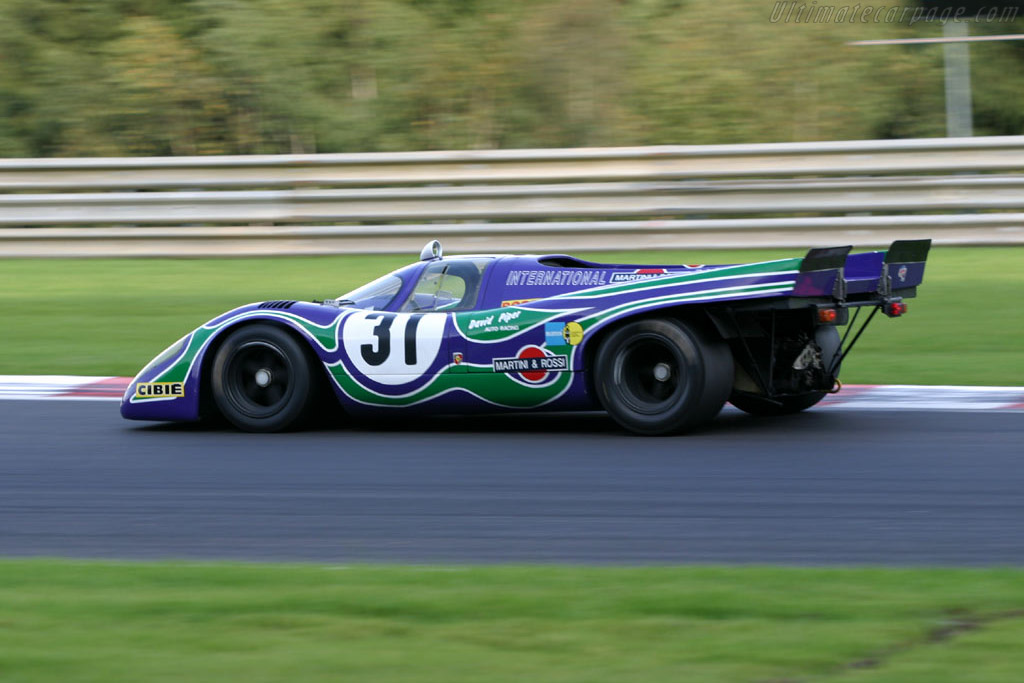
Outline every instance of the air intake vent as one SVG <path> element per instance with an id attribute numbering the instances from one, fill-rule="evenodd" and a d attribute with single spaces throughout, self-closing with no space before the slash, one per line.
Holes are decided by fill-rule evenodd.
<path id="1" fill-rule="evenodd" d="M 281 301 L 269 301 L 259 304 L 258 308 L 263 309 L 287 309 L 293 306 L 297 301 L 279 300 Z"/>

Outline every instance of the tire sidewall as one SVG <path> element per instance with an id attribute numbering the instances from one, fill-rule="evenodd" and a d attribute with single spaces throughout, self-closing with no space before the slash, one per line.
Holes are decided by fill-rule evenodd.
<path id="1" fill-rule="evenodd" d="M 313 392 L 313 374 L 307 353 L 299 341 L 286 331 L 277 326 L 262 323 L 247 325 L 232 331 L 218 349 L 215 355 L 211 375 L 211 386 L 214 402 L 223 417 L 241 430 L 254 432 L 269 432 L 280 431 L 293 427 L 306 415 Z M 241 389 L 234 385 L 230 371 L 232 361 L 237 359 L 239 352 L 254 343 L 262 343 L 278 351 L 286 361 L 289 373 L 288 384 L 285 394 L 272 410 L 252 410 L 240 396 Z"/>
<path id="2" fill-rule="evenodd" d="M 726 350 L 724 358 L 717 348 L 709 352 L 713 344 L 703 338 L 696 328 L 672 319 L 644 319 L 625 324 L 614 331 L 602 341 L 595 358 L 595 387 L 601 404 L 616 422 L 633 432 L 647 435 L 670 434 L 688 429 L 710 419 L 720 410 L 728 394 L 728 388 L 723 389 L 723 383 L 731 384 L 732 359 Z M 680 376 L 683 381 L 669 401 L 657 413 L 647 413 L 637 410 L 629 388 L 621 381 L 623 356 L 637 340 L 656 339 L 669 350 L 681 370 Z M 728 369 L 710 367 L 716 363 L 728 363 Z"/>

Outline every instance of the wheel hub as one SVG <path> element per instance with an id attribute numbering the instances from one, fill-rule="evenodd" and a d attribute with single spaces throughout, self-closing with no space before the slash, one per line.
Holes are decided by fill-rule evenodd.
<path id="1" fill-rule="evenodd" d="M 265 388 L 270 385 L 273 379 L 273 376 L 270 370 L 266 368 L 260 368 L 255 374 L 254 378 L 257 385 L 262 388 Z"/>
<path id="2" fill-rule="evenodd" d="M 659 362 L 653 367 L 653 377 L 659 382 L 665 382 L 669 380 L 671 376 L 671 368 L 667 363 Z"/>

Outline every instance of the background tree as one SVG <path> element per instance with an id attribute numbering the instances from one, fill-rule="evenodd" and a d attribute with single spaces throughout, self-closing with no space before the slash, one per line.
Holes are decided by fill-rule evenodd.
<path id="1" fill-rule="evenodd" d="M 743 142 L 931 136 L 944 134 L 942 46 L 846 47 L 853 39 L 941 35 L 940 23 L 771 22 L 774 0 L 724 0 L 715 4 L 677 0 L 267 0 L 0 0 L 0 156 L 261 153 Z M 1024 133 L 1024 44 L 991 43 L 971 46 L 976 134 Z M 972 33 L 1014 32 L 1024 29 L 1024 17 L 1014 23 L 975 23 Z"/>

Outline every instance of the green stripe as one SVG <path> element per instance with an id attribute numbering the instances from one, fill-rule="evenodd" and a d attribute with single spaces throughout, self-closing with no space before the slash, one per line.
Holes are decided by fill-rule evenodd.
<path id="1" fill-rule="evenodd" d="M 393 397 L 380 394 L 363 386 L 339 364 L 329 366 L 330 373 L 342 391 L 353 400 L 364 404 L 376 406 L 407 406 L 429 400 L 456 389 L 461 389 L 490 403 L 506 408 L 532 408 L 545 404 L 563 393 L 571 381 L 573 372 L 560 372 L 555 380 L 550 384 L 539 387 L 526 386 L 514 380 L 510 375 L 502 373 L 456 373 L 444 372 L 438 375 L 427 385 L 405 396 Z"/>
<path id="2" fill-rule="evenodd" d="M 618 313 L 654 304 L 680 302 L 714 296 L 716 293 L 705 290 L 700 292 L 668 295 L 644 300 L 626 303 L 588 316 L 580 321 L 585 328 L 610 317 Z M 741 296 L 784 287 L 789 290 L 791 283 L 770 283 L 768 284 L 751 285 L 721 293 L 722 297 L 735 296 Z"/>
<path id="3" fill-rule="evenodd" d="M 803 258 L 791 258 L 777 261 L 723 267 L 714 270 L 659 277 L 636 281 L 619 285 L 608 285 L 584 291 L 553 296 L 551 299 L 600 297 L 616 294 L 636 291 L 656 287 L 694 282 L 729 276 L 771 274 L 798 270 Z"/>
<path id="4" fill-rule="evenodd" d="M 312 323 L 294 314 L 276 311 L 255 310 L 238 314 L 212 327 L 205 325 L 195 330 L 186 349 L 177 362 L 163 371 L 154 381 L 167 381 L 178 382 L 185 381 L 194 360 L 209 338 L 226 326 L 255 317 L 267 317 L 283 319 L 294 322 L 329 351 L 337 350 L 338 343 L 338 327 L 342 319 L 341 315 L 330 324 L 323 326 Z"/>

